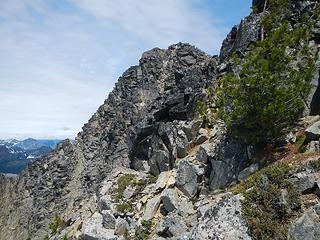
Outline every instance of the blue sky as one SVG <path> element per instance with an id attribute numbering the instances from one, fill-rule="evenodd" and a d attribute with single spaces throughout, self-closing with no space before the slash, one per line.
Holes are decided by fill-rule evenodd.
<path id="1" fill-rule="evenodd" d="M 0 138 L 23 138 L 27 137 L 44 138 L 73 138 L 83 125 L 103 102 L 123 71 L 132 65 L 136 65 L 143 52 L 155 47 L 166 48 L 170 45 L 179 42 L 188 42 L 211 54 L 218 54 L 222 41 L 232 26 L 239 23 L 242 18 L 250 13 L 251 0 L 224 0 L 0 0 L 0 134 Z"/>

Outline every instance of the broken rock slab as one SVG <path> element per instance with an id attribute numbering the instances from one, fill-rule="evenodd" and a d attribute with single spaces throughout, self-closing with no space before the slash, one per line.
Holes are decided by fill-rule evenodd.
<path id="1" fill-rule="evenodd" d="M 147 221 L 152 219 L 155 215 L 159 208 L 161 200 L 160 197 L 161 196 L 157 196 L 147 201 L 145 212 L 142 218 L 142 219 Z"/>
<path id="2" fill-rule="evenodd" d="M 178 197 L 177 193 L 175 189 L 165 189 L 161 194 L 161 201 L 163 205 L 163 206 L 167 212 L 173 212 L 176 208 L 177 210 L 178 202 Z"/>
<path id="3" fill-rule="evenodd" d="M 313 240 L 320 239 L 320 205 L 317 205 L 306 211 L 303 215 L 294 222 L 291 225 L 288 235 L 288 239 L 301 240 Z"/>
<path id="4" fill-rule="evenodd" d="M 82 231 L 80 237 L 81 240 L 117 240 L 117 238 L 114 234 L 114 230 L 110 229 L 107 229 L 103 227 L 103 216 L 99 213 L 95 212 L 93 215 L 88 221 L 83 223 Z"/>
<path id="5" fill-rule="evenodd" d="M 189 197 L 193 197 L 197 194 L 198 190 L 198 179 L 197 170 L 192 163 L 191 163 L 186 160 L 182 160 L 179 164 L 176 176 L 176 184 L 179 189 L 185 194 Z"/>

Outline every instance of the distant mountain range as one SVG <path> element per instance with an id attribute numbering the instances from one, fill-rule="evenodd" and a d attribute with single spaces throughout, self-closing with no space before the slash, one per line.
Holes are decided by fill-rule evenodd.
<path id="1" fill-rule="evenodd" d="M 0 140 L 0 173 L 6 173 L 19 174 L 27 165 L 29 163 L 36 160 L 42 156 L 48 153 L 53 150 L 60 141 L 61 140 L 38 140 L 30 138 L 20 141 L 15 139 L 9 140 Z"/>

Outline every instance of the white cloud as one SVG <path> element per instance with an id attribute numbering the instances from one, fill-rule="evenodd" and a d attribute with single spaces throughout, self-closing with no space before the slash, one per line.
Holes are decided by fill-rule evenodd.
<path id="1" fill-rule="evenodd" d="M 43 138 L 52 137 L 56 138 L 73 137 L 77 133 L 106 97 L 120 74 L 131 65 L 136 64 L 143 51 L 157 46 L 164 48 L 171 44 L 181 41 L 192 43 L 206 51 L 217 52 L 222 38 L 220 31 L 216 29 L 213 20 L 205 12 L 193 9 L 194 0 L 69 0 L 60 1 L 59 10 L 52 4 L 56 1 L 34 0 L 1 0 L 0 8 L 0 138 L 25 137 L 32 137 Z M 67 9 L 62 11 L 63 6 Z"/>
<path id="2" fill-rule="evenodd" d="M 151 42 L 162 47 L 181 41 L 188 41 L 210 52 L 218 50 L 223 36 L 220 30 L 216 28 L 213 19 L 208 16 L 206 12 L 198 10 L 194 7 L 196 0 L 142 0 L 107 0 L 74 0 L 75 4 L 91 14 L 99 20 L 108 25 L 112 25 L 122 30 L 131 34 L 142 41 Z"/>

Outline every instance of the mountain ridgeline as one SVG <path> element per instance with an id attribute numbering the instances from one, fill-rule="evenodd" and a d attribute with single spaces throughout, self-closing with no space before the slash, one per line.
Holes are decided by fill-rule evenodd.
<path id="1" fill-rule="evenodd" d="M 0 173 L 4 173 L 19 174 L 29 163 L 34 161 L 53 150 L 60 141 L 61 140 L 38 140 L 29 138 L 21 141 L 13 139 L 14 140 L 0 140 Z"/>
<path id="2" fill-rule="evenodd" d="M 319 1 L 280 0 L 253 0 L 253 12 L 234 27 L 223 42 L 219 56 L 211 56 L 189 44 L 179 43 L 164 49 L 156 48 L 143 53 L 138 65 L 131 67 L 120 77 L 113 90 L 77 136 L 74 142 L 67 140 L 60 142 L 55 149 L 31 164 L 16 178 L 0 175 L 0 239 L 57 239 L 110 240 L 131 239 L 135 240 L 192 239 L 320 239 L 320 207 L 318 182 L 320 166 L 320 120 L 319 65 L 317 61 L 311 62 L 312 70 L 304 72 L 306 59 L 316 59 L 320 42 L 320 23 L 317 19 Z M 254 109 L 245 108 L 245 99 L 256 99 L 264 103 L 260 97 L 269 99 L 276 90 L 286 91 L 285 83 L 290 86 L 286 72 L 296 81 L 301 76 L 293 69 L 298 69 L 300 73 L 311 74 L 305 78 L 309 88 L 292 87 L 300 99 L 294 112 L 276 140 L 266 133 L 267 141 L 251 141 L 247 134 L 235 134 L 234 127 L 243 127 L 254 133 L 259 130 L 259 140 L 270 118 L 260 117 L 262 129 L 252 120 Z M 306 13 L 313 24 L 308 29 L 307 49 L 301 48 L 302 54 L 295 55 L 293 50 L 301 46 L 285 46 L 285 51 L 272 52 L 264 51 L 268 39 L 276 39 L 282 44 L 281 32 L 274 36 L 281 24 L 269 20 L 286 21 L 285 36 L 303 26 Z M 280 74 L 276 75 L 276 62 L 269 63 L 267 59 L 281 59 L 281 54 L 291 53 L 293 57 L 284 58 L 290 67 L 284 68 L 279 61 Z M 232 83 L 236 90 L 248 89 L 257 93 L 254 98 L 233 90 L 227 83 Z M 262 85 L 252 80 L 253 76 L 258 77 L 256 67 L 266 70 L 260 78 Z M 224 86 L 236 95 L 220 95 Z M 257 53 L 265 53 L 266 61 L 260 59 Z M 236 124 L 244 118 L 249 124 Z M 273 81 L 279 85 L 273 84 L 273 90 L 268 84 Z M 276 106 L 283 107 L 278 98 Z M 256 115 L 265 113 L 259 108 Z M 271 106 L 274 98 L 266 102 Z M 235 101 L 234 96 L 242 98 Z M 225 116 L 230 113 L 231 119 Z"/>

